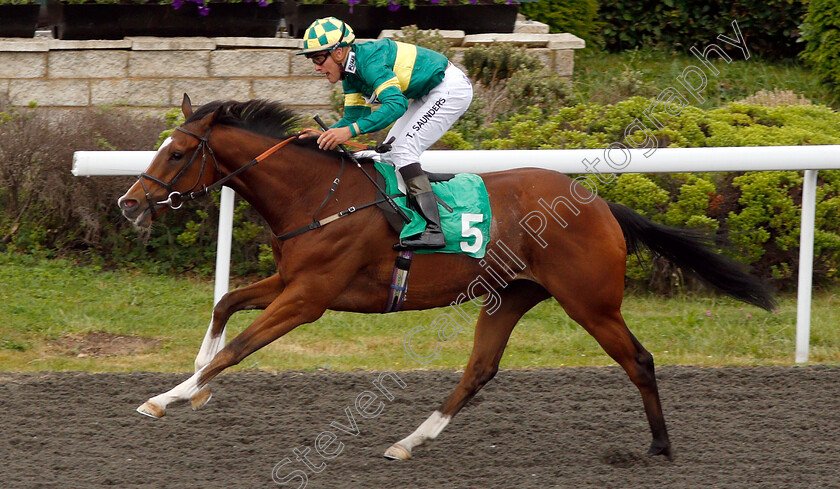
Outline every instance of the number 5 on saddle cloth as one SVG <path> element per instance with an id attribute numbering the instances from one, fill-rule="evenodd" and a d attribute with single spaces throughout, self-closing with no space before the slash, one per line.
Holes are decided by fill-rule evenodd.
<path id="1" fill-rule="evenodd" d="M 434 178 L 430 178 L 432 189 L 439 199 L 447 204 L 451 210 L 439 204 L 441 224 L 446 240 L 446 247 L 434 250 L 416 250 L 415 253 L 463 253 L 474 258 L 483 258 L 490 238 L 490 228 L 492 217 L 487 191 L 482 178 L 474 174 L 462 173 L 444 181 Z M 389 164 L 378 162 L 374 164 L 380 177 L 385 181 L 384 189 L 412 220 L 406 225 L 400 219 L 388 218 L 389 222 L 399 234 L 401 238 L 407 238 L 423 232 L 426 224 L 421 215 L 406 205 L 406 196 L 400 190 L 395 168 Z M 388 217 L 389 213 L 396 217 L 396 213 L 388 206 L 379 204 Z"/>

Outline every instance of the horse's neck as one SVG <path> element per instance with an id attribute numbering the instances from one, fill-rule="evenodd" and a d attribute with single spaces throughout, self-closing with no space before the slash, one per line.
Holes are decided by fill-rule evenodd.
<path id="1" fill-rule="evenodd" d="M 289 144 L 232 180 L 230 186 L 256 210 L 267 222 L 276 235 L 287 231 L 293 226 L 305 224 L 325 196 L 311 190 L 320 187 L 327 181 L 331 182 L 337 175 L 327 175 L 338 166 L 318 164 L 318 159 L 328 159 L 328 156 L 302 148 L 294 144 Z M 243 132 L 235 131 L 236 139 L 224 139 L 218 146 L 222 150 L 217 152 L 225 174 L 229 174 L 246 164 L 273 145 L 274 141 L 259 136 L 249 135 L 246 142 L 241 136 Z"/>

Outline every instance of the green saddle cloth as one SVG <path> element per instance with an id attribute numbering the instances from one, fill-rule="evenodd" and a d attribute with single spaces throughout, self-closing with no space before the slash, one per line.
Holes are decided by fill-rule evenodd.
<path id="1" fill-rule="evenodd" d="M 482 178 L 474 174 L 461 173 L 446 182 L 436 182 L 431 184 L 434 193 L 452 208 L 452 213 L 439 204 L 441 225 L 446 241 L 446 247 L 436 250 L 416 250 L 417 253 L 463 253 L 475 258 L 483 258 L 490 238 L 490 228 L 492 217 L 487 191 Z M 405 239 L 420 233 L 425 229 L 426 223 L 422 216 L 406 205 L 406 197 L 399 189 L 394 166 L 376 162 L 375 167 L 385 179 L 386 191 L 412 220 L 402 228 L 400 239 Z"/>

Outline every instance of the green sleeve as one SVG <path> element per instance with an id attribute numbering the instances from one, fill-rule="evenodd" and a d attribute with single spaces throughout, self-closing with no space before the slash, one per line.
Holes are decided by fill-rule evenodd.
<path id="1" fill-rule="evenodd" d="M 354 87 L 345 80 L 343 87 L 345 92 L 344 99 L 344 117 L 330 127 L 342 127 L 349 126 L 354 122 L 361 118 L 365 117 L 371 113 L 371 106 L 365 100 L 359 90 Z"/>
<path id="2" fill-rule="evenodd" d="M 366 59 L 358 61 L 357 74 L 361 80 L 365 81 L 366 88 L 363 92 L 371 91 L 375 95 L 381 105 L 377 110 L 356 120 L 361 133 L 374 132 L 383 129 L 394 122 L 405 113 L 408 107 L 408 100 L 402 92 L 398 77 L 389 66 L 385 50 L 380 49 L 375 51 Z"/>
<path id="3" fill-rule="evenodd" d="M 408 107 L 408 100 L 403 94 L 398 86 L 388 86 L 380 92 L 378 96 L 381 106 L 375 111 L 356 120 L 362 133 L 368 133 L 377 131 L 383 129 L 401 117 L 406 111 Z"/>
<path id="4" fill-rule="evenodd" d="M 371 113 L 371 108 L 367 106 L 345 106 L 344 111 L 344 117 L 331 126 L 331 128 L 348 126 Z M 362 129 L 360 123 L 360 128 L 363 132 L 367 132 Z"/>

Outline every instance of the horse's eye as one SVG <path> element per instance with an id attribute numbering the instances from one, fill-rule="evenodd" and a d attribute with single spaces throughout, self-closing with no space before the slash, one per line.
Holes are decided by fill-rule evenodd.
<path id="1" fill-rule="evenodd" d="M 182 159 L 183 155 L 183 153 L 177 152 L 173 152 L 171 155 L 170 159 L 173 160 L 177 161 Z"/>

